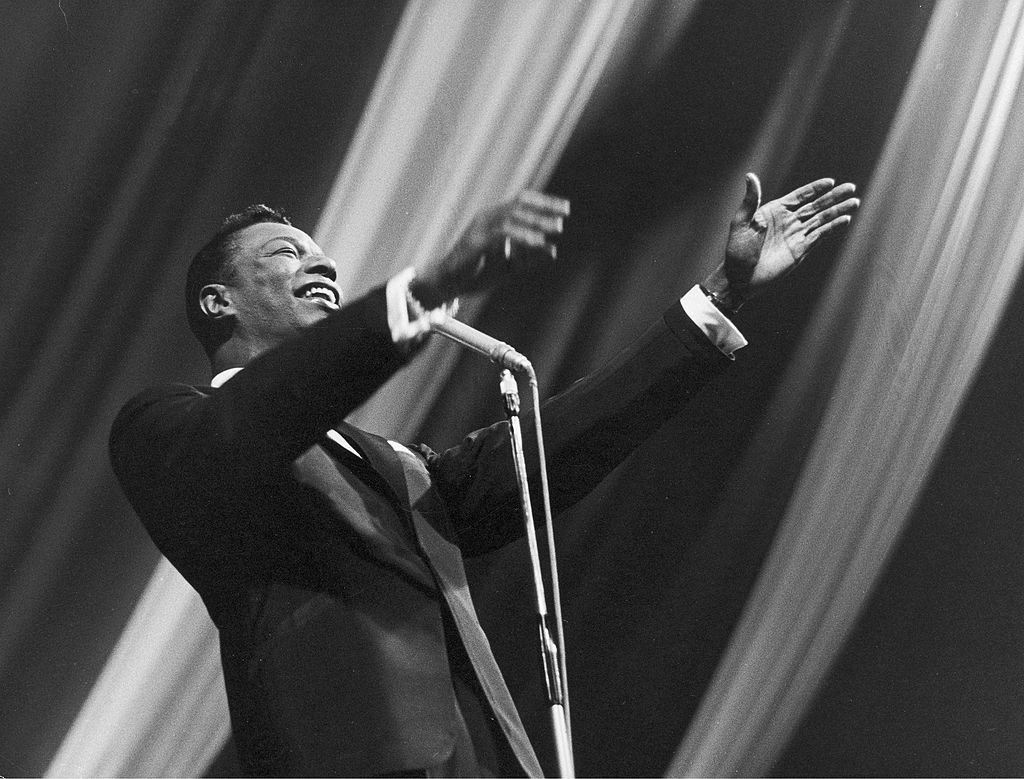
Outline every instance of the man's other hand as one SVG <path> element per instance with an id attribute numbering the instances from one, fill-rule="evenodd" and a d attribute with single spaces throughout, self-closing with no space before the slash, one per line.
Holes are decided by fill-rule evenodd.
<path id="1" fill-rule="evenodd" d="M 856 186 L 851 183 L 836 184 L 833 178 L 822 178 L 798 188 L 784 196 L 761 205 L 761 186 L 756 174 L 747 173 L 744 199 L 731 223 L 724 263 L 706 279 L 704 285 L 727 309 L 735 311 L 747 300 L 757 295 L 773 282 L 787 274 L 802 261 L 820 240 L 847 226 L 861 203 L 854 195 Z"/>
<path id="2" fill-rule="evenodd" d="M 498 283 L 510 274 L 530 267 L 537 262 L 553 260 L 557 253 L 554 241 L 563 231 L 565 218 L 569 215 L 570 205 L 568 200 L 527 189 L 511 201 L 486 210 L 475 216 L 453 247 L 439 263 L 420 274 L 409 288 L 419 302 L 428 309 L 436 307 L 461 295 L 481 291 Z"/>

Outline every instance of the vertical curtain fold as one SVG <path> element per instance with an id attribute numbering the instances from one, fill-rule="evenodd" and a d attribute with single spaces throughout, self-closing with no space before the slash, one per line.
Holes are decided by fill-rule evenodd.
<path id="1" fill-rule="evenodd" d="M 530 186 L 542 186 L 601 77 L 641 43 L 628 35 L 657 10 L 655 2 L 581 4 L 481 4 L 472 11 L 472 25 L 465 21 L 470 5 L 412 2 L 354 144 L 337 181 L 316 233 L 322 247 L 349 269 L 340 271 L 344 288 L 364 289 L 408 265 L 421 265 L 440 255 L 476 212 Z M 432 343 L 424 355 L 351 417 L 356 424 L 406 440 L 416 434 L 459 357 L 450 344 Z M 472 319 L 472 307 L 462 317 Z"/>
<path id="2" fill-rule="evenodd" d="M 314 232 L 320 245 L 339 262 L 339 280 L 349 297 L 385 279 L 401 268 L 435 259 L 476 211 L 534 183 L 554 163 L 623 33 L 653 10 L 654 2 L 578 4 L 435 3 L 417 0 L 407 6 L 361 123 Z M 216 635 L 196 596 L 166 561 L 161 561 L 100 677 L 46 775 L 193 775 L 202 773 L 226 738 L 227 710 L 217 656 Z M 424 356 L 358 414 L 359 423 L 383 433 L 410 432 L 419 425 L 418 410 L 429 406 L 423 395 L 439 391 L 454 357 Z"/>
<path id="3" fill-rule="evenodd" d="M 182 263 L 222 214 L 256 200 L 281 205 L 314 233 L 339 263 L 349 298 L 407 264 L 423 265 L 439 254 L 473 211 L 525 186 L 543 186 L 578 122 L 607 120 L 592 108 L 628 59 L 638 100 L 613 118 L 641 140 L 617 153 L 629 163 L 568 179 L 571 197 L 616 202 L 601 218 L 658 222 L 634 241 L 583 247 L 556 293 L 500 316 L 500 299 L 465 312 L 536 339 L 528 351 L 544 377 L 577 376 L 626 341 L 669 287 L 691 282 L 720 251 L 744 169 L 758 170 L 772 195 L 801 173 L 808 147 L 832 161 L 855 156 L 861 147 L 821 151 L 819 111 L 847 105 L 827 92 L 851 18 L 879 13 L 882 2 L 859 0 L 829 7 L 787 0 L 744 17 L 788 21 L 755 37 L 729 27 L 744 2 L 415 2 L 408 3 L 358 132 L 342 162 L 338 116 L 359 80 L 346 77 L 383 12 L 217 1 L 159 12 L 146 2 L 110 11 L 84 3 L 32 11 L 32 34 L 0 51 L 7 116 L 0 118 L 0 139 L 26 161 L 11 180 L 20 195 L 5 224 L 9 250 L 0 277 L 12 303 L 0 311 L 1 393 L 0 490 L 3 520 L 0 668 L 12 696 L 52 697 L 46 704 L 9 707 L 8 725 L 49 708 L 47 727 L 58 736 L 76 699 L 66 688 L 87 683 L 109 645 L 93 623 L 121 623 L 152 565 L 152 549 L 116 492 L 103 455 L 109 420 L 124 397 L 146 384 L 205 375 L 205 366 L 180 322 Z M 673 464 L 645 482 L 638 467 L 597 496 L 631 519 L 615 526 L 593 500 L 594 524 L 566 519 L 578 565 L 569 623 L 603 647 L 569 639 L 594 691 L 574 713 L 593 765 L 626 765 L 656 751 L 659 772 L 685 725 L 643 728 L 669 711 L 690 712 L 718 653 L 716 588 L 729 589 L 735 560 L 704 558 L 700 530 L 737 537 L 788 501 L 785 522 L 740 628 L 670 773 L 753 774 L 767 772 L 871 589 L 992 334 L 1024 252 L 1024 205 L 1015 176 L 1021 149 L 1021 2 L 941 2 L 844 256 L 750 446 L 725 466 L 731 477 L 724 501 L 700 503 L 692 535 L 668 485 L 688 477 Z M 202 773 L 225 739 L 227 718 L 213 631 L 194 592 L 161 560 L 85 706 L 50 767 L 49 775 L 186 775 Z M 353 420 L 401 439 L 465 418 L 480 389 L 446 382 L 460 352 L 443 341 Z M 706 72 L 716 95 L 744 101 L 710 71 L 765 55 L 768 73 L 785 73 L 764 114 L 698 101 L 656 82 L 648 96 L 641 83 L 693 18 L 702 32 L 686 40 L 700 55 L 673 59 L 668 78 Z M 54 96 L 43 71 L 64 53 L 77 90 Z M 24 683 L 25 655 L 51 640 L 52 673 Z M 673 125 L 682 110 L 631 114 L 640 98 L 700 107 Z M 5 773 L 34 773 L 13 761 L 14 728 L 5 733 Z M 687 143 L 714 159 L 693 177 Z M 705 131 L 737 119 L 745 129 L 726 139 Z M 513 567 L 485 559 L 480 567 L 501 580 Z M 643 603 L 633 631 L 620 606 Z M 39 754 L 52 754 L 51 733 L 38 734 Z M 512 607 L 502 602 L 492 613 L 503 628 Z M 103 26 L 121 46 L 95 46 Z M 33 137 L 24 156 L 12 142 L 21 134 Z M 678 454 L 667 434 L 651 446 Z M 646 132 L 666 117 L 671 133 Z M 870 78 L 903 80 L 880 67 Z M 875 50 L 860 39 L 853 59 Z M 638 732 L 645 747 L 622 748 Z M 666 550 L 649 550 L 651 533 Z"/>
<path id="4" fill-rule="evenodd" d="M 210 621 L 195 619 L 203 609 L 202 601 L 166 560 L 161 560 L 88 700 L 47 770 L 47 776 L 196 776 L 214 760 L 228 738 L 230 728 L 218 652 L 209 650 L 217 645 L 216 630 Z M 169 700 L 180 701 L 177 705 L 163 705 Z"/>
<path id="5" fill-rule="evenodd" d="M 0 214 L 5 249 L 0 276 L 9 299 L 0 313 L 3 369 L 0 373 L 0 622 L 0 680 L 11 703 L 1 714 L 3 774 L 40 775 L 52 760 L 158 557 L 114 483 L 105 452 L 110 423 L 120 404 L 143 385 L 205 375 L 201 354 L 183 324 L 181 297 L 186 260 L 213 227 L 217 217 L 254 200 L 285 201 L 272 178 L 282 167 L 311 197 L 321 185 L 315 162 L 289 148 L 334 135 L 341 121 L 316 113 L 326 99 L 316 91 L 326 83 L 361 102 L 359 83 L 336 64 L 338 50 L 353 50 L 372 63 L 378 38 L 388 35 L 394 0 L 360 8 L 326 5 L 275 10 L 260 0 L 251 3 L 213 2 L 175 6 L 144 1 L 117 8 L 100 3 L 4 6 L 0 96 L 7 110 L 0 119 L 2 180 L 12 195 Z M 313 16 L 333 60 L 306 45 Z M 157 734 L 151 732 L 136 744 L 139 764 Z M 276 129 L 283 104 L 292 126 L 285 138 Z M 87 759 L 112 736 L 92 740 L 80 754 Z M 290 212 L 301 211 L 303 197 L 286 192 Z M 76 764 L 61 774 L 93 772 Z M 274 153 L 259 159 L 254 150 Z"/>
<path id="6" fill-rule="evenodd" d="M 1021 85 L 1024 45 L 1021 2 L 979 4 L 950 0 L 937 6 L 896 120 L 867 191 L 865 207 L 806 338 L 736 482 L 752 479 L 770 438 L 794 425 L 818 426 L 770 554 L 714 680 L 671 767 L 669 775 L 761 775 L 770 769 L 856 619 L 903 527 L 994 334 L 1024 256 L 1024 201 L 1015 172 L 1024 144 Z M 800 418 L 819 399 L 826 399 L 820 421 Z M 756 511 L 758 505 L 735 495 L 730 509 Z"/>

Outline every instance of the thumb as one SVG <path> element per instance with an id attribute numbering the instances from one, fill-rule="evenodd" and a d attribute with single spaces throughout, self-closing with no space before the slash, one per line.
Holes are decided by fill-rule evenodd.
<path id="1" fill-rule="evenodd" d="M 760 205 L 761 199 L 761 185 L 757 176 L 753 172 L 748 172 L 745 177 L 746 189 L 743 200 L 733 219 L 733 224 L 749 224 Z"/>

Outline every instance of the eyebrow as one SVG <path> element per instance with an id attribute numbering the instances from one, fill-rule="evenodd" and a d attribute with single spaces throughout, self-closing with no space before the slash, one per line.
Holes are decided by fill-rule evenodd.
<path id="1" fill-rule="evenodd" d="M 297 241 L 293 237 L 284 235 L 278 235 L 270 238 L 260 245 L 259 249 L 264 249 L 270 244 L 276 241 L 280 241 L 281 240 L 286 241 L 298 247 Z"/>

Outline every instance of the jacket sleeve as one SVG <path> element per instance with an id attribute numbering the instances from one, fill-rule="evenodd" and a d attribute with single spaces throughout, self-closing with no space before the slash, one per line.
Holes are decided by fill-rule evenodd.
<path id="1" fill-rule="evenodd" d="M 541 408 L 553 512 L 557 515 L 587 495 L 597 484 L 666 421 L 680 412 L 701 387 L 731 363 L 692 322 L 677 304 L 630 346 L 601 368 L 545 402 Z M 445 500 L 465 555 L 489 551 L 523 534 L 509 441 L 508 424 L 503 422 L 470 434 L 461 444 L 440 454 L 427 452 L 428 466 Z M 523 417 L 524 441 L 531 488 L 538 486 L 536 447 L 532 415 Z M 535 494 L 534 506 L 540 505 Z"/>
<path id="2" fill-rule="evenodd" d="M 253 360 L 243 371 L 218 390 L 202 390 L 182 384 L 142 392 L 126 404 L 113 423 L 109 450 L 115 472 L 130 491 L 141 468 L 162 469 L 183 478 L 210 485 L 227 480 L 236 485 L 265 479 L 288 464 L 320 438 L 323 432 L 363 402 L 407 360 L 407 355 L 393 344 L 388 325 L 384 290 L 378 289 L 324 320 L 319 326 Z"/>

